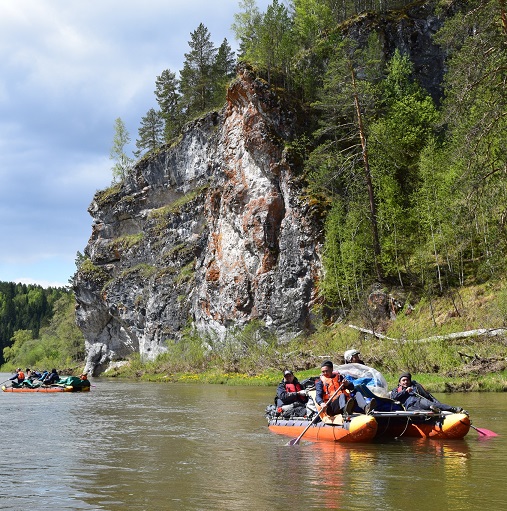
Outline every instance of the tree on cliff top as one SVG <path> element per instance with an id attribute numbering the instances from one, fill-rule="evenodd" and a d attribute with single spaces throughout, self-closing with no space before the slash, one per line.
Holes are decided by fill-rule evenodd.
<path id="1" fill-rule="evenodd" d="M 158 149 L 164 142 L 164 122 L 160 111 L 156 111 L 152 107 L 142 119 L 140 128 L 139 129 L 139 137 L 136 141 L 136 145 L 137 149 L 134 153 L 136 157 L 142 156 L 143 152 L 151 153 Z"/>
<path id="2" fill-rule="evenodd" d="M 110 152 L 110 159 L 114 160 L 115 162 L 112 168 L 113 182 L 118 181 L 122 181 L 127 175 L 133 165 L 133 159 L 127 156 L 125 152 L 125 148 L 130 142 L 130 136 L 122 119 L 119 116 L 115 121 L 114 130 L 113 145 Z"/>
<path id="3" fill-rule="evenodd" d="M 156 79 L 156 85 L 155 94 L 157 102 L 160 108 L 161 116 L 164 121 L 164 138 L 167 143 L 179 133 L 182 123 L 182 118 L 180 104 L 180 97 L 178 91 L 179 83 L 174 72 L 166 69 Z"/>
<path id="4" fill-rule="evenodd" d="M 189 41 L 190 51 L 184 55 L 185 59 L 182 71 L 180 73 L 180 87 L 182 108 L 185 113 L 186 118 L 189 119 L 198 114 L 206 111 L 211 105 L 213 93 L 213 77 L 212 72 L 217 50 L 210 39 L 211 37 L 207 28 L 201 23 L 195 31 L 191 33 L 191 41 Z"/>

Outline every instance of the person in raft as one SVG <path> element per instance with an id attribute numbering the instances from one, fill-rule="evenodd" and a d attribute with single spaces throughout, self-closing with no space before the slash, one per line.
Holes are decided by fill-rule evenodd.
<path id="1" fill-rule="evenodd" d="M 90 387 L 91 385 L 89 380 L 88 379 L 88 374 L 83 372 L 79 377 L 81 381 L 81 387 Z"/>
<path id="2" fill-rule="evenodd" d="M 51 385 L 59 381 L 60 378 L 58 374 L 56 369 L 52 369 L 50 374 L 44 379 L 43 384 L 46 385 Z"/>
<path id="3" fill-rule="evenodd" d="M 469 413 L 461 407 L 451 406 L 441 402 L 424 389 L 422 385 L 412 379 L 411 373 L 407 372 L 400 375 L 397 387 L 391 391 L 391 399 L 400 402 L 407 411 L 422 410 L 430 410 L 439 413 L 442 411 L 446 411 L 454 413 Z"/>
<path id="4" fill-rule="evenodd" d="M 360 356 L 360 352 L 356 349 L 351 349 L 344 352 L 344 361 L 346 364 L 355 363 L 365 365 L 363 361 L 361 360 Z"/>
<path id="5" fill-rule="evenodd" d="M 25 379 L 25 375 L 20 367 L 16 369 L 16 374 L 15 374 L 10 378 L 9 379 L 12 383 L 13 386 L 21 385 Z"/>
<path id="6" fill-rule="evenodd" d="M 276 395 L 276 407 L 282 409 L 283 412 L 291 408 L 306 408 L 305 405 L 308 401 L 308 397 L 306 392 L 301 385 L 291 370 L 285 370 L 284 372 L 282 381 L 278 384 Z"/>
<path id="7" fill-rule="evenodd" d="M 356 404 L 355 400 L 350 398 L 350 390 L 354 389 L 354 384 L 348 380 L 338 372 L 333 372 L 333 363 L 327 359 L 321 366 L 321 374 L 315 385 L 316 395 L 316 403 L 321 407 L 329 400 L 337 390 L 339 390 L 328 405 L 325 411 L 326 414 L 332 416 L 340 414 L 340 413 L 350 415 Z"/>

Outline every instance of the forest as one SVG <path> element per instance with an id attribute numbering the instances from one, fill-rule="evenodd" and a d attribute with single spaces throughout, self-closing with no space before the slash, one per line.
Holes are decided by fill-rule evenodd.
<path id="1" fill-rule="evenodd" d="M 304 0 L 274 1 L 261 13 L 253 0 L 241 0 L 232 26 L 239 44 L 238 60 L 248 62 L 275 89 L 290 96 L 309 112 L 309 122 L 291 148 L 302 159 L 309 200 L 319 205 L 325 218 L 324 272 L 320 287 L 322 301 L 339 315 L 351 309 L 373 282 L 416 287 L 425 295 L 440 295 L 447 289 L 503 277 L 506 269 L 507 215 L 506 100 L 507 52 L 507 19 L 504 0 L 435 0 L 431 2 L 375 0 Z M 161 110 L 148 113 L 141 123 L 137 145 L 140 154 L 149 154 L 172 140 L 184 122 L 224 103 L 226 85 L 233 75 L 233 55 L 226 40 L 216 49 L 203 23 L 192 33 L 179 81 L 174 72 L 165 69 L 156 80 L 155 95 Z M 409 55 L 399 50 L 386 54 L 379 34 L 382 20 L 405 17 L 408 10 L 429 4 L 444 22 L 433 40 L 446 54 L 445 73 L 438 94 L 431 95 L 419 82 Z M 118 177 L 129 171 L 123 151 L 129 134 L 117 118 L 113 173 Z M 349 28 L 368 16 L 371 28 L 366 42 L 349 37 Z M 157 127 L 147 119 L 157 117 Z"/>
<path id="2" fill-rule="evenodd" d="M 20 365 L 40 368 L 69 367 L 84 360 L 84 338 L 75 324 L 74 315 L 75 300 L 72 292 L 65 288 L 43 288 L 37 285 L 4 282 L 0 282 L 0 365 L 5 363 L 4 370 L 11 370 Z"/>

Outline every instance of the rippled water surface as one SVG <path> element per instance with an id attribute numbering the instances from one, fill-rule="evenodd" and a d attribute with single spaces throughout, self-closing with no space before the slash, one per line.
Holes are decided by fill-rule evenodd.
<path id="1" fill-rule="evenodd" d="M 122 382 L 95 378 L 91 393 L 27 394 L 0 393 L 1 454 L 0 509 L 10 511 L 43 508 L 54 510 L 96 510 L 245 511 L 338 509 L 343 510 L 452 510 L 505 509 L 507 500 L 507 394 L 455 394 L 437 396 L 451 404 L 458 404 L 469 410 L 475 426 L 500 433 L 497 438 L 484 438 L 473 429 L 463 441 L 441 441 L 404 439 L 372 444 L 349 445 L 303 442 L 297 446 L 286 446 L 288 438 L 269 433 L 263 414 L 265 406 L 272 401 L 275 388 L 236 387 Z M 0 374 L 1 382 L 10 375 Z"/>

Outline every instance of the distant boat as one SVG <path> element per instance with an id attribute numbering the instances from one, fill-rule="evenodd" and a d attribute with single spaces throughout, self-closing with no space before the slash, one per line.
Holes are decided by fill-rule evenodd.
<path id="1" fill-rule="evenodd" d="M 36 382 L 32 383 L 24 382 L 20 385 L 8 386 L 2 385 L 2 392 L 37 392 L 42 393 L 69 392 L 85 392 L 90 391 L 90 384 L 89 380 L 82 380 L 78 377 L 72 376 L 62 378 L 54 384 L 48 386 L 44 385 L 40 382 Z"/>

